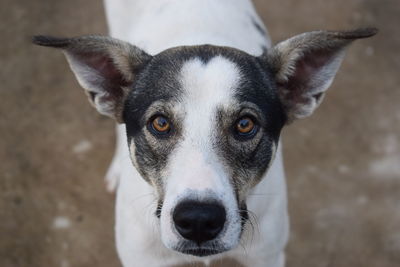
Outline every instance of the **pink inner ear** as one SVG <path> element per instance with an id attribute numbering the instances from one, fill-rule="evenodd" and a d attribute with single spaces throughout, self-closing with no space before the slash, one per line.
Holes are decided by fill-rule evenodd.
<path id="1" fill-rule="evenodd" d="M 121 83 L 121 85 L 127 85 L 130 83 L 129 82 L 125 80 L 124 76 L 122 74 L 118 69 L 112 59 L 112 58 L 107 55 L 98 53 L 87 53 L 83 55 L 79 55 L 84 63 L 85 63 L 90 67 L 93 69 L 97 70 L 102 77 L 106 80 L 113 80 L 113 81 Z"/>
<path id="2" fill-rule="evenodd" d="M 313 93 L 317 94 L 314 96 L 318 98 L 323 94 L 316 90 L 324 84 L 325 80 L 321 80 L 317 75 L 319 71 L 321 71 L 324 66 L 328 65 L 335 55 L 334 51 L 326 50 L 321 50 L 319 51 L 313 51 L 305 53 L 295 64 L 295 70 L 293 74 L 289 77 L 287 83 L 281 83 L 280 86 L 284 87 L 286 90 L 285 98 L 289 101 L 293 103 L 301 104 L 305 104 L 310 101 L 310 97 Z"/>
<path id="3" fill-rule="evenodd" d="M 102 97 L 102 101 L 115 101 L 120 100 L 123 96 L 123 91 L 121 87 L 127 86 L 131 83 L 126 80 L 113 61 L 112 58 L 105 54 L 101 53 L 83 53 L 75 55 L 78 60 L 92 69 L 96 71 L 98 75 L 102 77 L 101 81 L 98 80 L 99 84 L 93 84 L 93 87 L 101 88 L 107 93 Z"/>

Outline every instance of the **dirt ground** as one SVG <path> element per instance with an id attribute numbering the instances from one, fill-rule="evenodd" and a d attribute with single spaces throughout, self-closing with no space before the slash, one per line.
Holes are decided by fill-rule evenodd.
<path id="1" fill-rule="evenodd" d="M 301 32 L 318 29 L 345 29 L 368 25 L 380 28 L 380 34 L 374 38 L 357 42 L 350 49 L 339 73 L 324 102 L 314 116 L 289 126 L 284 132 L 284 151 L 288 182 L 291 223 L 291 236 L 287 251 L 287 267 L 400 267 L 400 29 L 400 2 L 396 0 L 340 0 L 336 1 L 316 0 L 258 0 L 256 5 L 275 42 Z M 0 210 L 0 267 L 25 267 L 120 266 L 116 253 L 113 233 L 114 213 L 114 196 L 106 192 L 102 179 L 113 153 L 114 141 L 113 121 L 99 115 L 89 105 L 60 52 L 32 46 L 29 42 L 30 35 L 41 33 L 68 36 L 106 32 L 104 13 L 101 1 L 55 0 L 0 0 Z"/>

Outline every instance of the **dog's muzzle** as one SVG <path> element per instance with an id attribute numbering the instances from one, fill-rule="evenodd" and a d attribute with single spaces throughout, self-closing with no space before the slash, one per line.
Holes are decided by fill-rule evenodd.
<path id="1" fill-rule="evenodd" d="M 190 249 L 185 253 L 199 255 L 200 254 L 215 254 L 211 251 L 205 253 L 203 245 L 208 241 L 214 240 L 223 229 L 226 221 L 226 212 L 224 207 L 220 203 L 216 202 L 209 203 L 190 200 L 190 201 L 185 200 L 178 204 L 175 208 L 173 214 L 173 222 L 178 233 L 185 239 L 193 242 L 198 247 L 198 251 L 195 249 Z"/>

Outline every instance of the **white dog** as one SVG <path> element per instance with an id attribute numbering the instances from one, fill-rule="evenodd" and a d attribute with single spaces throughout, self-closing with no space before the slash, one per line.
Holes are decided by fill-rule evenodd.
<path id="1" fill-rule="evenodd" d="M 61 48 L 78 80 L 97 110 L 119 122 L 117 151 L 108 175 L 109 186 L 117 186 L 116 223 L 117 250 L 124 266 L 168 266 L 199 261 L 206 263 L 227 257 L 232 258 L 246 266 L 259 266 L 276 267 L 284 265 L 284 250 L 288 237 L 287 197 L 279 138 L 282 127 L 295 119 L 309 116 L 320 103 L 325 92 L 332 82 L 344 55 L 344 48 L 355 39 L 370 37 L 376 33 L 376 29 L 362 29 L 345 32 L 318 31 L 301 34 L 271 47 L 267 32 L 249 0 L 105 0 L 111 37 L 87 36 L 73 38 L 35 37 L 34 42 L 40 45 Z"/>

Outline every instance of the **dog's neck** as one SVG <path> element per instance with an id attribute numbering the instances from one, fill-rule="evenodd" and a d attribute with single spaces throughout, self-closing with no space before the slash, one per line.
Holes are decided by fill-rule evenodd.
<path id="1" fill-rule="evenodd" d="M 234 47 L 255 55 L 261 54 L 264 49 L 270 46 L 268 34 L 250 1 L 246 0 L 221 0 L 217 1 L 205 0 L 188 0 L 184 1 L 178 0 L 138 0 L 134 1 L 118 0 L 105 0 L 107 20 L 111 36 L 133 43 L 153 55 L 173 46 L 190 45 L 209 44 Z"/>

